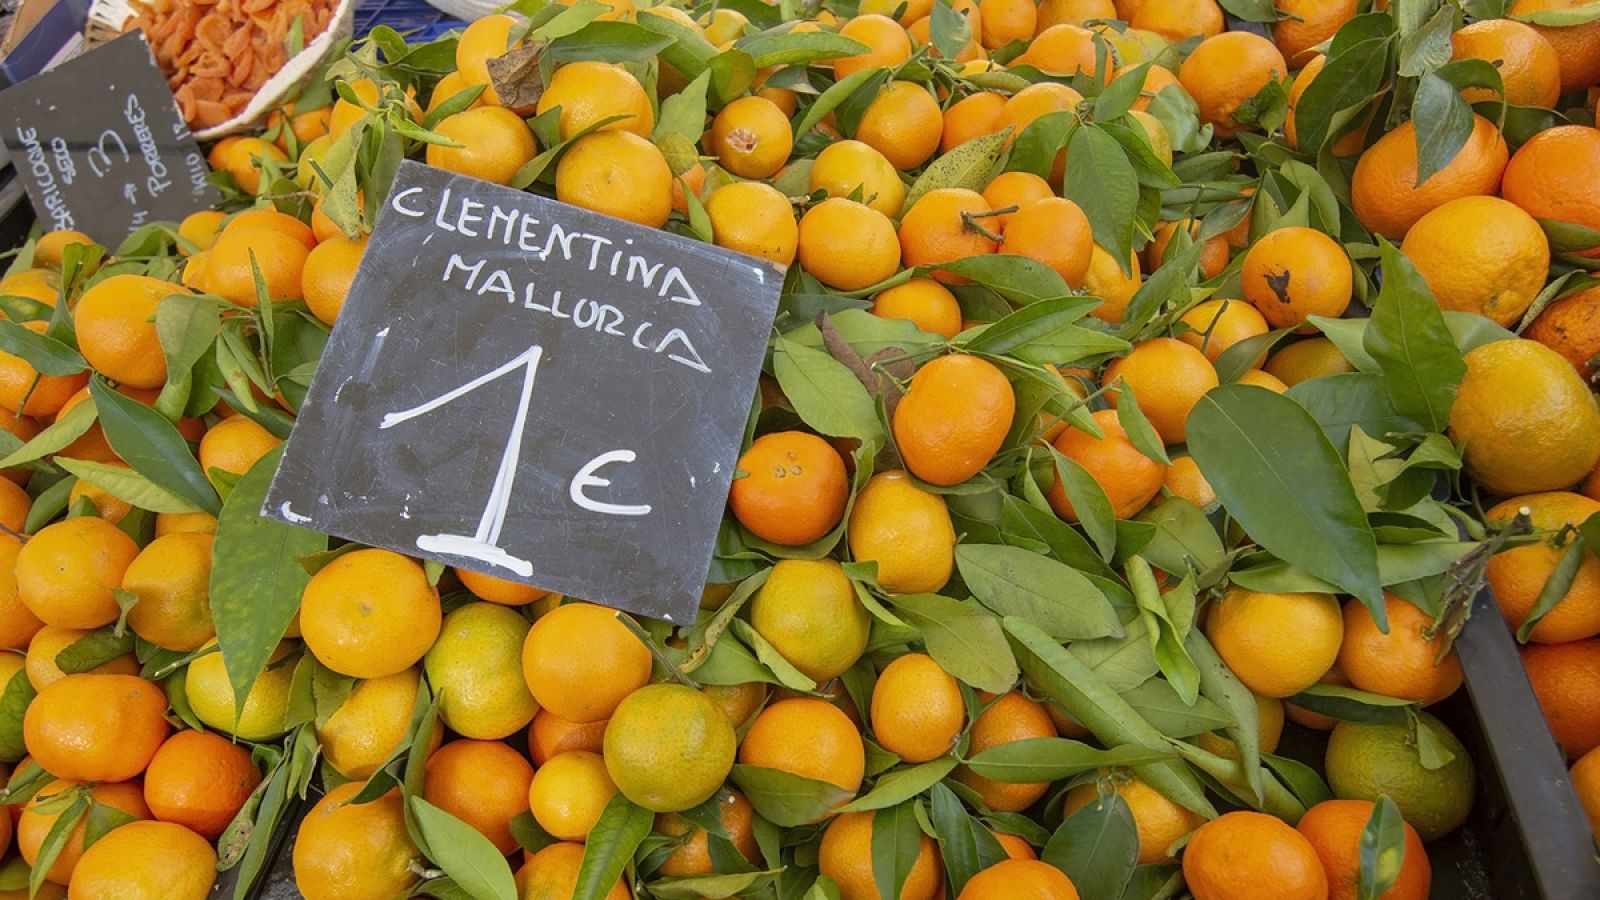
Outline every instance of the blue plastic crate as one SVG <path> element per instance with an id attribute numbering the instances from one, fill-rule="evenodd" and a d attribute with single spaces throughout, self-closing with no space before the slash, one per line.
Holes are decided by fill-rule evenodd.
<path id="1" fill-rule="evenodd" d="M 377 25 L 387 25 L 414 40 L 432 40 L 455 28 L 463 27 L 465 23 L 434 7 L 423 0 L 359 0 L 354 15 L 354 32 L 357 37 L 364 35 Z"/>

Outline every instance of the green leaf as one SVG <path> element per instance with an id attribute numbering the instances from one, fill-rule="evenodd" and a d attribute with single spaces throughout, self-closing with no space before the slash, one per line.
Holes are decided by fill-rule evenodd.
<path id="1" fill-rule="evenodd" d="M 1527 23 L 1558 27 L 1570 27 L 1600 21 L 1600 2 L 1590 2 L 1559 9 L 1548 9 L 1537 11 L 1513 14 L 1510 18 Z"/>
<path id="2" fill-rule="evenodd" d="M 660 112 L 653 134 L 655 140 L 659 142 L 665 134 L 675 134 L 686 139 L 692 144 L 698 141 L 704 133 L 707 110 L 707 90 L 710 80 L 710 73 L 703 73 L 688 84 L 683 90 L 662 100 Z"/>
<path id="3" fill-rule="evenodd" d="M 796 411 L 807 424 L 824 434 L 837 437 L 854 437 L 866 444 L 882 445 L 884 438 L 883 429 L 874 404 L 865 387 L 846 366 L 827 353 L 779 336 L 773 340 L 773 369 L 780 386 Z"/>
<path id="4" fill-rule="evenodd" d="M 1224 561 L 1225 552 L 1216 529 L 1201 510 L 1182 498 L 1169 497 L 1136 515 L 1136 521 L 1155 525 L 1155 534 L 1138 554 L 1166 572 L 1180 577 L 1192 569 L 1202 573 L 1209 571 Z"/>
<path id="5" fill-rule="evenodd" d="M 60 457 L 55 460 L 59 466 L 82 480 L 138 508 L 156 513 L 190 513 L 200 511 L 199 507 L 155 484 L 138 471 L 119 465 Z"/>
<path id="6" fill-rule="evenodd" d="M 1358 900 L 1378 900 L 1398 879 L 1404 863 L 1405 851 L 1405 823 L 1395 803 L 1386 794 L 1379 796 L 1361 834 L 1359 848 Z"/>
<path id="7" fill-rule="evenodd" d="M 1128 259 L 1131 253 L 1135 218 L 1139 197 L 1139 185 L 1134 167 L 1116 139 L 1097 126 L 1087 125 L 1077 129 L 1070 138 L 1065 173 L 1061 192 L 1063 196 L 1077 203 L 1089 218 L 1096 242 L 1119 261 Z"/>
<path id="8" fill-rule="evenodd" d="M 739 48 L 730 48 L 709 59 L 707 70 L 711 77 L 711 87 L 714 94 L 720 101 L 727 102 L 743 94 L 750 89 L 757 75 L 757 67 L 749 54 Z"/>
<path id="9" fill-rule="evenodd" d="M 1137 66 L 1122 72 L 1095 98 L 1094 117 L 1096 121 L 1104 123 L 1126 114 L 1138 100 L 1145 84 L 1149 69 L 1155 62 L 1147 61 Z"/>
<path id="10" fill-rule="evenodd" d="M 801 672 L 746 620 L 734 619 L 729 623 L 733 633 L 753 650 L 758 660 L 774 673 L 779 683 L 792 690 L 807 692 L 816 690 L 818 686 L 810 677 Z"/>
<path id="11" fill-rule="evenodd" d="M 966 15 L 956 12 L 949 0 L 936 0 L 930 13 L 930 36 L 932 44 L 942 58 L 955 60 L 973 40 L 972 23 Z"/>
<path id="12" fill-rule="evenodd" d="M 1284 123 L 1288 114 L 1288 94 L 1282 82 L 1275 80 L 1269 80 L 1252 96 L 1239 105 L 1234 114 L 1234 119 L 1243 125 L 1254 126 L 1260 130 L 1268 133 L 1278 130 Z"/>
<path id="13" fill-rule="evenodd" d="M 1358 18 L 1341 30 L 1354 33 L 1376 22 L 1376 29 L 1369 29 L 1375 36 L 1360 41 L 1340 51 L 1336 47 L 1323 69 L 1301 95 L 1294 112 L 1297 136 L 1301 151 L 1316 154 L 1330 141 L 1335 115 L 1365 105 L 1377 94 L 1385 76 L 1386 64 L 1393 41 L 1393 21 L 1388 15 L 1379 13 Z M 1375 30 L 1387 27 L 1388 33 Z"/>
<path id="14" fill-rule="evenodd" d="M 1398 74 L 1408 77 L 1424 76 L 1449 62 L 1452 55 L 1452 33 L 1460 27 L 1460 13 L 1454 4 L 1444 3 L 1419 27 L 1410 31 L 1402 27 L 1403 36 L 1399 46 Z"/>
<path id="15" fill-rule="evenodd" d="M 1382 591 L 1378 582 L 1376 542 L 1342 461 L 1319 425 L 1306 410 L 1290 398 L 1249 385 L 1222 385 L 1202 396 L 1188 420 L 1188 449 L 1223 503 L 1243 527 L 1264 549 L 1317 577 L 1338 585 L 1371 607 L 1382 609 Z"/>
<path id="16" fill-rule="evenodd" d="M 1259 803 L 1264 799 L 1264 793 L 1260 771 L 1261 763 L 1259 709 L 1255 696 L 1230 670 L 1201 631 L 1195 628 L 1186 636 L 1185 643 L 1198 668 L 1201 695 L 1215 703 L 1230 715 L 1233 723 L 1225 727 L 1226 736 L 1233 741 L 1240 754 L 1247 780 Z"/>
<path id="17" fill-rule="evenodd" d="M 186 441 L 168 418 L 141 403 L 111 390 L 100 377 L 91 380 L 90 388 L 104 433 L 113 450 L 135 470 L 162 488 L 198 508 L 215 516 L 220 510 L 221 504 L 214 488 L 207 479 Z"/>
<path id="18" fill-rule="evenodd" d="M 1209 776 L 1232 798 L 1254 809 L 1266 812 L 1290 823 L 1296 823 L 1306 811 L 1305 805 L 1274 776 L 1269 773 L 1262 774 L 1263 800 L 1257 800 L 1240 761 L 1210 753 L 1190 743 L 1174 740 L 1172 744 L 1184 761 Z"/>
<path id="19" fill-rule="evenodd" d="M 911 804 L 907 803 L 878 811 L 873 817 L 871 825 L 871 859 L 874 882 L 881 897 L 899 897 L 906 880 L 921 851 L 922 834 Z"/>
<path id="20" fill-rule="evenodd" d="M 952 884 L 951 894 L 958 896 L 969 879 L 980 871 L 1008 858 L 1000 843 L 989 830 L 969 815 L 954 792 L 943 784 L 933 786 L 930 795 L 930 816 L 934 829 L 934 835 L 940 846 L 941 857 Z"/>
<path id="21" fill-rule="evenodd" d="M 1418 271 L 1392 244 L 1380 238 L 1384 279 L 1363 340 L 1364 348 L 1380 366 L 1394 409 L 1419 421 L 1430 431 L 1443 431 L 1447 424 L 1456 389 L 1466 372 L 1466 366 L 1431 292 Z"/>
<path id="22" fill-rule="evenodd" d="M 996 133 L 973 138 L 941 155 L 928 165 L 913 183 L 905 199 L 904 208 L 908 209 L 925 194 L 932 190 L 946 188 L 965 188 L 980 191 L 1004 150 L 1011 132 L 1009 128 Z M 936 9 L 947 8 L 947 0 L 941 0 Z"/>
<path id="23" fill-rule="evenodd" d="M 1068 322 L 1080 320 L 1096 304 L 1083 298 L 1072 297 L 1070 288 L 1055 270 L 1032 259 L 1014 254 L 995 253 L 961 259 L 941 266 L 941 270 L 963 275 L 994 291 L 1011 303 L 1022 306 L 1041 305 L 1043 301 L 1059 301 L 1051 310 L 1075 310 L 1076 314 L 1063 320 Z M 996 326 L 990 325 L 981 334 L 986 334 Z M 1042 311 L 1034 315 L 1045 315 Z"/>
<path id="24" fill-rule="evenodd" d="M 1081 524 L 1103 559 L 1110 559 L 1116 545 L 1116 532 L 1114 508 L 1101 485 L 1088 470 L 1075 460 L 1064 455 L 1052 445 L 1049 450 L 1056 464 L 1056 476 Z"/>
<path id="25" fill-rule="evenodd" d="M 1122 698 L 1147 721 L 1160 732 L 1170 737 L 1177 736 L 1187 737 L 1224 728 L 1233 720 L 1230 714 L 1207 698 L 1199 697 L 1192 703 L 1179 696 L 1171 684 L 1161 677 L 1154 677 L 1122 694 Z"/>
<path id="26" fill-rule="evenodd" d="M 117 634 L 112 628 L 96 629 L 78 639 L 60 651 L 53 662 L 64 674 L 78 674 L 88 672 L 117 658 L 128 654 L 133 651 L 135 645 L 134 636 L 130 633 Z"/>
<path id="27" fill-rule="evenodd" d="M 1174 253 L 1148 276 L 1130 301 L 1119 335 L 1129 339 L 1143 331 L 1166 305 L 1175 300 L 1188 301 L 1189 289 L 1205 244 L 1196 242 L 1180 252 Z"/>
<path id="28" fill-rule="evenodd" d="M 1002 621 L 1025 676 L 1035 689 L 1055 702 L 1107 746 L 1134 744 L 1152 752 L 1168 750 L 1167 739 L 1123 698 L 1107 688 L 1093 672 L 1046 633 L 1027 620 L 1009 616 Z M 1176 803 L 1209 818 L 1216 814 L 1197 779 L 1179 762 L 1158 762 L 1132 767 L 1142 780 Z"/>
<path id="29" fill-rule="evenodd" d="M 91 800 L 86 817 L 83 841 L 83 848 L 87 849 L 108 833 L 118 827 L 136 821 L 135 817 L 111 805 Z"/>
<path id="30" fill-rule="evenodd" d="M 719 52 L 704 36 L 700 28 L 688 26 L 664 16 L 647 13 L 636 17 L 640 26 L 656 33 L 668 36 L 672 40 L 661 52 L 660 57 L 662 62 L 675 68 L 688 79 L 695 79 L 704 72 L 710 59 Z"/>
<path id="31" fill-rule="evenodd" d="M 1120 898 L 1139 858 L 1139 834 L 1131 809 L 1125 800 L 1117 792 L 1106 792 L 1065 819 L 1042 850 L 1040 859 L 1065 872 L 1082 897 L 1088 900 Z"/>
<path id="32" fill-rule="evenodd" d="M 768 884 L 781 870 L 758 871 L 663 878 L 649 882 L 649 893 L 660 900 L 700 900 L 705 897 L 733 897 L 746 895 Z"/>
<path id="33" fill-rule="evenodd" d="M 37 693 L 23 669 L 19 668 L 0 692 L 0 760 L 13 763 L 21 759 L 27 752 L 24 740 L 23 727 L 24 716 L 30 703 Z"/>
<path id="34" fill-rule="evenodd" d="M 71 836 L 86 814 L 91 801 L 85 788 L 67 788 L 62 791 L 75 791 L 75 795 L 65 810 L 60 812 L 36 851 L 32 870 L 29 879 L 29 897 L 35 896 L 45 880 L 45 876 L 54 865 Z"/>
<path id="35" fill-rule="evenodd" d="M 24 528 L 25 533 L 33 534 L 67 509 L 71 491 L 77 482 L 76 476 L 69 476 L 61 479 L 42 492 L 34 501 L 28 513 Z"/>
<path id="36" fill-rule="evenodd" d="M 197 362 L 209 352 L 220 331 L 221 315 L 218 305 L 206 299 L 185 295 L 175 294 L 163 299 L 157 307 L 155 326 L 165 361 L 168 380 L 157 400 L 156 407 L 170 417 L 181 414 L 191 392 L 192 371 Z"/>
<path id="37" fill-rule="evenodd" d="M 8 319 L 0 319 L 0 350 L 20 358 L 41 374 L 61 376 L 76 374 L 87 368 L 87 364 L 77 350 L 57 339 L 28 329 Z"/>
<path id="38" fill-rule="evenodd" d="M 1247 22 L 1266 23 L 1272 23 L 1278 20 L 1279 15 L 1272 0 L 1219 0 L 1219 4 L 1228 12 Z"/>
<path id="39" fill-rule="evenodd" d="M 241 478 L 222 507 L 215 539 L 209 597 L 218 640 L 234 694 L 236 710 L 243 710 L 245 698 L 299 609 L 300 597 L 310 579 L 296 559 L 326 549 L 328 536 L 260 516 L 260 510 L 268 487 L 282 454 L 281 445 L 265 455 Z"/>
<path id="40" fill-rule="evenodd" d="M 1422 76 L 1412 105 L 1412 120 L 1416 127 L 1418 164 L 1415 184 L 1419 186 L 1448 165 L 1466 144 L 1474 129 L 1474 115 L 1471 108 L 1452 84 L 1430 72 Z"/>
<path id="41" fill-rule="evenodd" d="M 1320 803 L 1333 798 L 1333 794 L 1322 778 L 1314 768 L 1302 762 L 1273 754 L 1263 753 L 1260 758 L 1282 784 L 1287 787 L 1301 805 L 1308 809 Z"/>
<path id="42" fill-rule="evenodd" d="M 638 846 L 649 835 L 654 819 L 652 812 L 634 804 L 619 792 L 612 797 L 586 838 L 584 854 L 572 895 L 573 900 L 603 900 L 615 888 Z"/>
<path id="43" fill-rule="evenodd" d="M 1164 465 L 1170 465 L 1171 461 L 1159 436 L 1140 407 L 1132 386 L 1119 376 L 1116 383 L 1118 394 L 1117 412 L 1118 420 L 1137 450 L 1148 458 Z"/>
<path id="44" fill-rule="evenodd" d="M 1011 171 L 1024 171 L 1047 178 L 1051 176 L 1054 165 L 1074 130 L 1079 127 L 1077 113 L 1073 111 L 1059 110 L 1043 114 L 1025 127 L 1016 137 L 1006 161 L 1006 170 Z"/>
<path id="45" fill-rule="evenodd" d="M 1128 560 L 1129 580 L 1158 663 L 1168 682 L 1185 703 L 1192 705 L 1200 693 L 1200 674 L 1185 647 L 1185 638 L 1192 630 L 1195 608 L 1195 595 L 1192 581 L 1188 577 L 1163 595 L 1147 561 L 1136 556 Z"/>
<path id="46" fill-rule="evenodd" d="M 419 796 L 411 796 L 409 804 L 427 844 L 433 853 L 433 860 L 460 886 L 474 897 L 484 900 L 517 900 L 518 895 L 510 867 L 501 853 L 478 829 L 431 804 Z"/>
<path id="47" fill-rule="evenodd" d="M 1068 738 L 1030 738 L 1003 744 L 978 753 L 966 762 L 968 768 L 980 776 L 1005 783 L 1039 783 L 1073 778 L 1081 774 L 1105 768 L 1139 766 L 1172 759 L 1176 755 L 1170 750 L 1155 750 L 1129 744 L 1102 750 Z"/>
<path id="48" fill-rule="evenodd" d="M 1590 548 L 1582 529 L 1577 534 L 1573 535 L 1547 579 L 1526 619 L 1516 630 L 1516 638 L 1521 643 L 1527 643 L 1540 621 L 1565 599 L 1583 564 L 1589 557 Z M 1600 524 L 1600 514 L 1593 514 L 1583 524 L 1583 529 L 1591 531 Z"/>
<path id="49" fill-rule="evenodd" d="M 559 62 L 564 61 L 589 60 L 612 63 L 639 62 L 651 59 L 673 43 L 672 38 L 657 34 L 651 30 L 632 23 L 619 21 L 593 21 L 574 34 L 552 40 L 547 46 L 542 58 Z"/>
<path id="50" fill-rule="evenodd" d="M 796 125 L 794 133 L 797 138 L 805 135 L 820 122 L 826 115 L 859 91 L 870 91 L 869 96 L 875 96 L 878 88 L 890 78 L 890 70 L 883 68 L 873 68 L 854 73 L 825 90 L 807 109 Z"/>
<path id="51" fill-rule="evenodd" d="M 535 853 L 549 845 L 558 842 L 557 838 L 548 834 L 537 822 L 529 811 L 523 811 L 511 819 L 509 827 L 519 846 L 529 854 Z"/>
<path id="52" fill-rule="evenodd" d="M 755 810 L 764 818 L 781 827 L 792 828 L 816 822 L 849 800 L 853 793 L 835 785 L 775 769 L 738 764 L 733 767 L 730 777 L 750 801 Z"/>
<path id="53" fill-rule="evenodd" d="M 956 767 L 956 761 L 949 757 L 942 757 L 932 761 L 913 766 L 893 770 L 881 776 L 869 792 L 836 810 L 841 813 L 881 810 L 898 805 L 921 794 L 940 781 Z"/>
<path id="54" fill-rule="evenodd" d="M 802 32 L 789 30 L 780 32 L 767 31 L 745 37 L 735 42 L 734 47 L 752 56 L 755 68 L 762 69 L 777 66 L 806 65 L 823 60 L 865 54 L 870 48 L 860 42 L 840 34 L 822 31 Z"/>
<path id="55" fill-rule="evenodd" d="M 1121 633 L 1121 626 L 1114 610 L 1101 591 L 1079 572 L 1063 564 L 1025 549 L 1002 545 L 964 544 L 956 547 L 956 562 L 964 581 L 979 601 L 1002 616 L 1021 616 L 1058 640 L 1102 637 Z"/>
<path id="56" fill-rule="evenodd" d="M 950 598 L 935 594 L 911 594 L 890 597 L 889 601 L 903 620 L 920 632 L 929 654 L 945 671 L 975 688 L 993 693 L 1002 693 L 1015 684 L 1019 671 L 998 621 L 994 616 Z"/>
<path id="57" fill-rule="evenodd" d="M 1365 373 L 1342 373 L 1308 380 L 1292 386 L 1287 393 L 1288 397 L 1299 403 L 1312 415 L 1331 443 L 1342 456 L 1349 444 L 1349 437 L 1352 427 L 1359 427 L 1367 434 L 1379 436 L 1391 433 L 1420 430 L 1420 426 L 1397 411 L 1390 399 L 1387 382 L 1381 375 Z"/>
<path id="58" fill-rule="evenodd" d="M 1409 701 L 1387 697 L 1333 684 L 1317 683 L 1285 701 L 1307 710 L 1337 719 L 1367 724 L 1391 724 L 1405 721 L 1407 711 L 1416 705 Z"/>

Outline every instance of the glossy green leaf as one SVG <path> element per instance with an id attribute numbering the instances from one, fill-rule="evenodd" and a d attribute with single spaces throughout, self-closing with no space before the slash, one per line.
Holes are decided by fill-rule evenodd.
<path id="1" fill-rule="evenodd" d="M 217 636 L 235 699 L 235 709 L 243 709 L 244 701 L 299 608 L 300 597 L 310 579 L 296 559 L 326 549 L 328 536 L 261 516 L 260 511 L 268 486 L 283 452 L 280 446 L 266 454 L 240 479 L 221 510 L 214 546 L 209 596 Z"/>
<path id="2" fill-rule="evenodd" d="M 1430 72 L 1422 76 L 1412 106 L 1412 120 L 1416 127 L 1418 162 L 1415 184 L 1419 186 L 1452 162 L 1470 137 L 1474 126 L 1474 114 L 1457 89 L 1442 78 Z"/>
<path id="3" fill-rule="evenodd" d="M 75 374 L 86 370 L 87 364 L 77 350 L 57 339 L 28 329 L 8 319 L 0 319 L 0 350 L 20 358 L 41 374 L 62 376 Z"/>
<path id="4" fill-rule="evenodd" d="M 875 96 L 879 87 L 890 78 L 890 70 L 882 68 L 874 68 L 857 72 L 832 85 L 814 100 L 797 123 L 794 132 L 797 138 L 805 135 L 820 122 L 828 113 L 832 112 L 848 99 L 858 93 L 870 91 L 870 95 Z"/>
<path id="5" fill-rule="evenodd" d="M 994 291 L 1002 297 L 1019 306 L 1045 305 L 1044 301 L 1060 301 L 1032 314 L 1037 317 L 1018 319 L 990 340 L 1000 341 L 1000 335 L 1006 335 L 1006 341 L 1018 341 L 1011 330 L 1035 322 L 1022 332 L 1029 340 L 1014 343 L 1018 348 L 1033 340 L 1043 340 L 1057 327 L 1081 320 L 1094 305 L 1093 301 L 1071 296 L 1071 289 L 1055 270 L 1033 259 L 1013 254 L 997 253 L 969 257 L 941 265 L 940 270 L 964 276 Z M 977 341 L 1018 313 L 1012 313 L 1000 322 L 989 326 L 972 341 Z M 987 352 L 1006 352 L 986 347 Z"/>
<path id="6" fill-rule="evenodd" d="M 935 0 L 930 15 L 930 35 L 932 44 L 942 57 L 949 59 L 957 59 L 973 39 L 973 27 L 967 16 L 957 12 L 948 0 Z"/>
<path id="7" fill-rule="evenodd" d="M 486 900 L 517 900 L 517 890 L 505 858 L 486 837 L 474 827 L 431 804 L 419 796 L 409 797 L 409 804 L 427 843 L 434 853 L 433 861 L 452 879 L 472 896 Z"/>
<path id="8" fill-rule="evenodd" d="M 680 91 L 664 99 L 661 103 L 661 110 L 653 134 L 658 143 L 665 134 L 677 134 L 692 143 L 698 141 L 704 132 L 707 109 L 707 91 L 711 75 L 703 73 Z"/>
<path id="9" fill-rule="evenodd" d="M 1002 616 L 1022 616 L 1058 640 L 1102 637 L 1120 633 L 1121 627 L 1114 610 L 1101 591 L 1080 573 L 1063 564 L 1024 549 L 1001 545 L 964 544 L 956 548 L 956 561 L 963 579 L 979 601 Z"/>
<path id="10" fill-rule="evenodd" d="M 1036 625 L 1017 617 L 1007 617 L 1002 621 L 1024 673 L 1036 690 L 1055 702 L 1107 746 L 1134 744 L 1152 752 L 1168 750 L 1166 739 L 1123 698 L 1105 687 L 1092 671 Z M 1142 780 L 1178 804 L 1208 817 L 1216 815 L 1197 779 L 1178 762 L 1162 762 L 1133 767 Z"/>
<path id="11" fill-rule="evenodd" d="M 34 854 L 34 862 L 29 881 L 29 897 L 36 896 L 48 873 L 55 864 L 70 838 L 87 813 L 91 801 L 85 788 L 67 788 L 62 792 L 73 791 L 73 798 L 65 809 L 59 812 Z"/>
<path id="12" fill-rule="evenodd" d="M 1153 65 L 1153 61 L 1147 61 L 1139 65 L 1119 73 L 1095 99 L 1093 114 L 1096 121 L 1103 123 L 1119 117 L 1127 113 L 1138 99 L 1145 85 L 1149 69 Z"/>
<path id="13" fill-rule="evenodd" d="M 995 693 L 1005 692 L 1017 681 L 1019 671 L 998 619 L 990 614 L 939 594 L 910 594 L 889 597 L 889 602 L 902 619 L 920 632 L 929 654 L 945 671 L 975 688 Z"/>
<path id="14" fill-rule="evenodd" d="M 807 778 L 779 770 L 736 763 L 730 777 L 750 801 L 755 810 L 764 818 L 781 827 L 792 828 L 816 822 L 851 799 L 853 793 L 828 783 Z"/>
<path id="15" fill-rule="evenodd" d="M 1084 900 L 1118 900 L 1139 859 L 1139 835 L 1131 808 L 1117 792 L 1107 792 L 1070 815 L 1060 825 L 1042 851 L 1039 858 L 1066 873 Z"/>
<path id="16" fill-rule="evenodd" d="M 955 768 L 956 762 L 953 758 L 942 757 L 932 761 L 891 771 L 880 777 L 871 790 L 853 801 L 838 808 L 837 812 L 860 812 L 885 809 L 902 803 L 924 792 L 940 781 Z"/>
<path id="17" fill-rule="evenodd" d="M 1180 696 L 1174 687 L 1162 677 L 1152 677 L 1143 683 L 1121 694 L 1122 699 L 1157 730 L 1169 737 L 1190 737 L 1204 732 L 1220 730 L 1233 721 L 1232 715 L 1206 697 L 1197 697 L 1192 703 Z"/>
<path id="18" fill-rule="evenodd" d="M 957 897 L 969 879 L 980 871 L 1008 858 L 1003 848 L 988 828 L 969 815 L 954 791 L 942 784 L 933 786 L 930 795 L 930 817 L 934 826 L 935 838 L 939 844 L 943 863 L 952 885 L 952 891 Z"/>
<path id="19" fill-rule="evenodd" d="M 1089 218 L 1096 242 L 1117 260 L 1125 260 L 1131 255 L 1135 215 L 1139 193 L 1138 179 L 1133 166 L 1119 143 L 1102 129 L 1094 126 L 1084 126 L 1075 130 L 1069 141 L 1066 167 L 1061 194 L 1079 205 Z"/>
<path id="20" fill-rule="evenodd" d="M 899 897 L 906 881 L 921 852 L 922 834 L 911 804 L 904 804 L 880 810 L 873 816 L 871 826 L 871 862 L 874 879 L 879 895 L 885 897 Z"/>
<path id="21" fill-rule="evenodd" d="M 1392 34 L 1368 29 L 1371 36 L 1343 49 L 1336 48 L 1323 69 L 1302 94 L 1294 112 L 1299 145 L 1303 151 L 1316 152 L 1328 143 L 1336 114 L 1370 102 L 1382 83 L 1392 43 Z M 1387 15 L 1375 14 L 1370 17 L 1358 17 L 1359 21 L 1341 30 L 1341 34 L 1347 30 L 1353 35 L 1371 23 L 1392 33 L 1393 21 Z"/>
<path id="22" fill-rule="evenodd" d="M 573 900 L 604 900 L 616 886 L 639 845 L 649 834 L 654 820 L 652 812 L 634 804 L 619 792 L 609 801 L 584 842 L 584 853 L 572 894 Z"/>
<path id="23" fill-rule="evenodd" d="M 1359 427 L 1367 434 L 1381 437 L 1389 433 L 1421 430 L 1419 425 L 1396 410 L 1390 398 L 1387 384 L 1382 375 L 1365 373 L 1342 373 L 1315 378 L 1298 383 L 1289 389 L 1287 396 L 1299 403 L 1312 415 L 1341 456 L 1346 452 L 1352 427 Z"/>
<path id="24" fill-rule="evenodd" d="M 1233 722 L 1225 727 L 1226 736 L 1232 740 L 1241 757 L 1248 782 L 1258 801 L 1263 800 L 1263 788 L 1260 773 L 1261 756 L 1258 703 L 1255 696 L 1226 665 L 1204 634 L 1195 628 L 1186 637 L 1185 644 L 1197 666 L 1201 694 L 1227 712 Z"/>
<path id="25" fill-rule="evenodd" d="M 978 775 L 1005 783 L 1033 783 L 1063 780 L 1103 768 L 1140 766 L 1172 759 L 1175 755 L 1172 751 L 1150 749 L 1130 744 L 1103 750 L 1068 738 L 1031 738 L 999 745 L 976 754 L 967 761 L 967 766 Z"/>
<path id="26" fill-rule="evenodd" d="M 136 471 L 166 491 L 199 509 L 215 515 L 221 510 L 220 500 L 185 440 L 168 418 L 148 407 L 109 388 L 101 378 L 91 379 L 90 388 L 106 438 L 118 455 Z"/>
<path id="27" fill-rule="evenodd" d="M 1397 806 L 1387 795 L 1380 795 L 1362 831 L 1359 845 L 1358 900 L 1379 900 L 1399 878 L 1404 862 L 1406 845 L 1405 823 Z"/>
<path id="28" fill-rule="evenodd" d="M 751 56 L 756 67 L 762 69 L 776 66 L 803 65 L 823 60 L 862 54 L 870 49 L 860 42 L 840 34 L 823 31 L 804 32 L 790 30 L 781 32 L 764 32 L 739 39 L 734 46 Z"/>
<path id="29" fill-rule="evenodd" d="M 1466 366 L 1436 302 L 1421 274 L 1393 245 L 1380 239 L 1384 279 L 1364 337 L 1364 348 L 1379 365 L 1396 411 L 1420 421 L 1429 431 L 1442 431 L 1447 426 L 1456 388 L 1466 373 Z"/>
<path id="30" fill-rule="evenodd" d="M 773 367 L 777 380 L 796 411 L 807 424 L 825 434 L 838 437 L 853 437 L 865 443 L 881 444 L 884 439 L 883 430 L 874 404 L 866 389 L 850 370 L 827 353 L 779 336 L 774 338 Z"/>
<path id="31" fill-rule="evenodd" d="M 23 720 L 28 707 L 37 693 L 23 669 L 18 668 L 0 691 L 0 761 L 15 763 L 27 753 L 23 732 Z"/>
<path id="32" fill-rule="evenodd" d="M 1331 684 L 1317 683 L 1286 701 L 1310 711 L 1341 720 L 1369 724 L 1404 722 L 1407 710 L 1415 707 L 1412 702 Z"/>
<path id="33" fill-rule="evenodd" d="M 1313 575 L 1341 586 L 1371 607 L 1382 607 L 1381 587 L 1378 582 L 1376 542 L 1342 461 L 1314 418 L 1294 400 L 1251 385 L 1222 385 L 1203 396 L 1188 419 L 1188 448 L 1225 507 L 1257 542 L 1270 552 Z"/>

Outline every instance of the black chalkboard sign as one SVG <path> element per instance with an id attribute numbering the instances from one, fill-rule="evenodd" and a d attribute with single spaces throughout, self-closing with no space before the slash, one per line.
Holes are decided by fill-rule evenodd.
<path id="1" fill-rule="evenodd" d="M 192 212 L 212 207 L 220 196 L 206 180 L 209 171 L 141 32 L 131 33 L 0 93 L 0 133 L 12 163 L 21 175 L 38 217 L 46 229 L 77 229 L 112 249 L 140 225 L 156 221 L 177 221 Z"/>
<path id="2" fill-rule="evenodd" d="M 511 189 L 406 161 L 376 225 L 266 499 L 263 514 L 363 543 L 458 565 L 670 621 L 693 621 L 781 289 L 783 271 L 762 260 Z"/>

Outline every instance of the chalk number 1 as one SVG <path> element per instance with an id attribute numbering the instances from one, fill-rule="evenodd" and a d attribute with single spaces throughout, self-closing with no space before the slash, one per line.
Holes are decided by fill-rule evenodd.
<path id="1" fill-rule="evenodd" d="M 500 567 L 525 577 L 532 575 L 533 563 L 512 555 L 498 544 L 507 513 L 542 351 L 541 346 L 535 345 L 501 366 L 431 400 L 410 408 L 385 414 L 379 425 L 380 429 L 387 429 L 424 415 L 518 370 L 523 371 L 521 389 L 509 436 L 503 452 L 497 474 L 475 532 L 471 535 L 442 533 L 418 536 L 416 543 L 421 550 L 473 559 Z M 569 482 L 569 500 L 579 507 L 602 514 L 620 516 L 644 516 L 652 510 L 648 504 L 626 505 L 598 501 L 585 494 L 586 488 L 610 486 L 611 481 L 596 473 L 607 465 L 635 462 L 637 455 L 633 450 L 617 449 L 600 454 L 582 467 Z"/>

